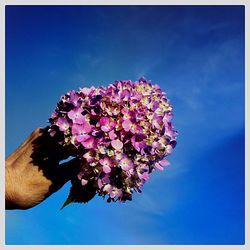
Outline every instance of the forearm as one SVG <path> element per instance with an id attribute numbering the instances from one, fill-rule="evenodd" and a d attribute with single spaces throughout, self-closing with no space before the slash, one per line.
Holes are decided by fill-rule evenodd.
<path id="1" fill-rule="evenodd" d="M 25 204 L 25 197 L 24 188 L 21 181 L 21 177 L 17 172 L 14 166 L 14 162 L 9 158 L 7 158 L 5 164 L 6 162 L 5 169 L 5 209 L 9 210 L 14 209 L 27 209 L 26 205 Z"/>
<path id="2" fill-rule="evenodd" d="M 26 167 L 31 161 L 30 156 L 33 150 L 30 144 L 34 138 L 34 133 L 32 133 L 15 151 L 6 158 L 5 163 L 5 209 L 26 209 L 31 207 L 29 200 L 30 200 L 29 193 L 29 172 Z"/>
<path id="3" fill-rule="evenodd" d="M 6 159 L 5 164 L 5 209 L 29 209 L 39 204 L 44 200 L 63 186 L 68 181 L 79 172 L 79 168 L 80 166 L 78 160 L 73 159 L 59 166 L 60 160 L 66 159 L 68 155 L 61 146 L 51 139 L 51 137 L 43 130 L 45 129 L 38 128 Z"/>
<path id="4" fill-rule="evenodd" d="M 18 209 L 15 199 L 15 194 L 14 196 L 15 190 L 15 189 L 13 185 L 13 174 L 10 173 L 14 171 L 11 170 L 11 166 L 10 161 L 9 162 L 7 158 L 5 168 L 5 208 L 8 209 Z"/>

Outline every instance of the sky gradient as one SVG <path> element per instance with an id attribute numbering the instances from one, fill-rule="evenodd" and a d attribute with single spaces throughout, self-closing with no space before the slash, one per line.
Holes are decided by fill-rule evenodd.
<path id="1" fill-rule="evenodd" d="M 72 89 L 87 86 L 107 85 L 115 80 L 130 79 L 134 81 L 143 76 L 160 85 L 166 93 L 174 108 L 174 116 L 173 123 L 179 134 L 177 147 L 169 158 L 171 165 L 162 172 L 158 171 L 152 174 L 151 180 L 145 184 L 142 194 L 135 194 L 133 202 L 108 204 L 97 196 L 86 205 L 74 204 L 61 211 L 59 210 L 68 193 L 70 184 L 66 184 L 61 190 L 36 207 L 26 211 L 6 211 L 6 244 L 213 244 L 244 244 L 245 223 L 244 206 L 244 144 L 245 139 L 244 94 L 244 6 L 69 6 L 65 7 L 27 6 L 6 6 L 6 156 L 10 155 L 34 129 L 48 125 L 47 121 L 61 95 Z"/>

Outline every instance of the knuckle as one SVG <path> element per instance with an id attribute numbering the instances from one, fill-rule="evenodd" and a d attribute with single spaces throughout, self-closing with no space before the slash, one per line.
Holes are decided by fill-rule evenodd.
<path id="1" fill-rule="evenodd" d="M 42 128 L 36 128 L 33 132 L 32 134 L 35 136 L 37 136 L 43 133 L 44 129 Z"/>

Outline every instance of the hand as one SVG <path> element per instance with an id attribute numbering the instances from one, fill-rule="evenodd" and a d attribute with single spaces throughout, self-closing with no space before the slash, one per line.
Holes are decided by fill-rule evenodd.
<path id="1" fill-rule="evenodd" d="M 53 140 L 48 133 L 46 129 L 38 128 L 25 140 L 21 146 L 6 159 L 5 178 L 6 178 L 5 185 L 5 193 L 6 209 L 27 209 L 35 206 L 44 200 L 49 196 L 58 190 L 68 181 L 75 177 L 80 168 L 80 162 L 76 158 L 60 165 L 59 166 L 59 161 L 69 158 L 63 147 Z"/>

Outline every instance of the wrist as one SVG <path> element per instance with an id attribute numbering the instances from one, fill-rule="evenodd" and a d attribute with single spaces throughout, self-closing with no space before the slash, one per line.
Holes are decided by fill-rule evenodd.
<path id="1" fill-rule="evenodd" d="M 6 160 L 5 171 L 5 208 L 8 209 L 15 209 L 16 206 L 15 203 L 13 186 L 11 184 L 12 181 L 11 178 L 12 175 L 11 174 L 12 170 L 11 169 L 10 161 Z"/>
<path id="2" fill-rule="evenodd" d="M 15 170 L 10 160 L 7 159 L 6 161 L 5 172 L 5 209 L 22 209 L 22 196 L 20 193 L 20 187 L 17 182 L 16 177 Z"/>

